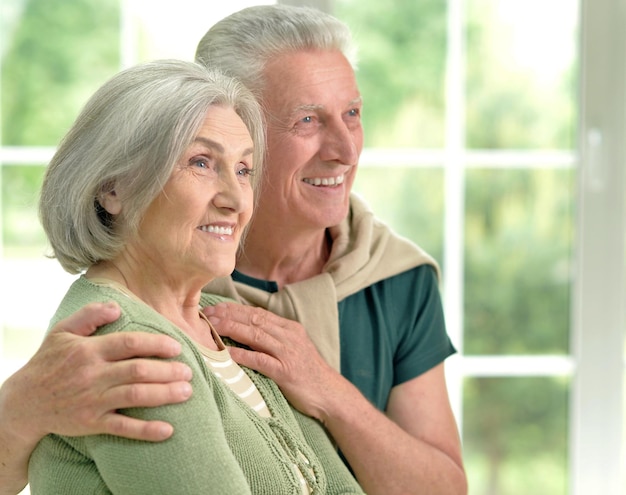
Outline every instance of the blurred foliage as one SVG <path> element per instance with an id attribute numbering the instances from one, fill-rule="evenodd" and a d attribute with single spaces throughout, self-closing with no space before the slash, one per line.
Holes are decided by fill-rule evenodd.
<path id="1" fill-rule="evenodd" d="M 409 237 L 438 260 L 443 257 L 443 182 L 443 170 L 436 169 L 395 166 L 386 168 L 383 163 L 379 166 L 360 167 L 353 189 L 366 199 L 371 208 L 379 218 L 392 225 L 396 231 Z M 391 198 L 411 198 L 406 201 L 389 200 Z M 384 185 L 383 191 L 380 185 Z"/>
<path id="2" fill-rule="evenodd" d="M 2 175 L 2 219 L 4 248 L 6 256 L 14 256 L 19 252 L 20 257 L 29 256 L 40 256 L 44 251 L 46 239 L 36 213 L 37 209 L 38 193 L 40 189 L 44 171 L 44 166 L 17 166 L 3 165 L 1 169 Z"/>
<path id="3" fill-rule="evenodd" d="M 478 378 L 466 379 L 464 383 L 464 452 L 470 472 L 470 493 L 484 495 L 524 495 L 531 494 L 554 495 L 567 493 L 567 481 L 568 423 L 569 381 L 558 378 L 534 377 L 501 378 Z"/>
<path id="4" fill-rule="evenodd" d="M 3 39 L 1 83 L 2 146 L 56 146 L 69 127 L 88 98 L 104 81 L 118 70 L 120 62 L 119 34 L 120 24 L 118 0 L 73 0 L 66 2 L 51 2 L 47 0 L 3 0 Z M 45 238 L 36 217 L 36 204 L 44 166 L 13 167 L 5 164 L 2 168 L 2 231 L 5 253 L 10 254 L 18 250 L 23 256 L 34 251 L 41 253 L 45 244 Z"/>
<path id="5" fill-rule="evenodd" d="M 22 4 L 15 26 L 11 26 L 11 35 L 3 52 L 1 81 L 2 115 L 2 143 L 6 146 L 55 146 L 67 130 L 88 98 L 104 81 L 119 69 L 119 0 L 75 0 L 60 2 L 45 0 L 1 0 L 5 2 Z"/>
<path id="6" fill-rule="evenodd" d="M 369 147 L 442 147 L 444 140 L 444 120 L 446 28 L 446 2 L 439 0 L 387 0 L 383 11 L 378 1 L 338 0 L 335 5 L 334 14 L 347 23 L 352 31 L 359 51 L 357 76 L 364 103 L 365 144 Z"/>
<path id="7" fill-rule="evenodd" d="M 575 171 L 568 169 L 469 168 L 466 173 L 464 233 L 464 354 L 567 354 L 569 349 L 571 259 Z M 442 1 L 391 1 L 382 16 L 377 3 L 341 0 L 335 12 L 355 30 L 360 52 L 358 76 L 364 99 L 364 122 L 367 146 L 428 148 L 443 146 L 446 3 Z M 464 385 L 463 438 L 471 492 L 476 495 L 551 495 L 567 493 L 568 383 L 558 378 L 521 378 L 468 379 Z M 468 148 L 502 150 L 575 149 L 576 96 L 575 62 L 550 79 L 535 70 L 537 66 L 518 64 L 507 26 L 499 25 L 498 10 L 505 2 L 474 0 L 466 2 L 466 142 Z M 384 167 L 376 169 L 362 168 L 354 188 L 365 196 L 376 212 L 399 232 L 426 248 L 441 261 L 443 246 L 444 190 L 442 171 Z M 543 40 L 530 23 L 529 41 L 540 48 L 560 43 L 575 48 L 575 29 L 566 25 Z M 528 9 L 541 9 L 541 2 L 531 2 Z"/>
<path id="8" fill-rule="evenodd" d="M 569 350 L 569 305 L 571 274 L 571 248 L 573 240 L 573 171 L 568 169 L 470 169 L 466 176 L 465 257 L 465 277 L 464 300 L 465 307 L 464 354 L 567 354 Z"/>
<path id="9" fill-rule="evenodd" d="M 470 168 L 466 172 L 464 240 L 464 353 L 469 354 L 564 354 L 568 352 L 570 280 L 575 171 L 567 169 L 508 169 Z M 70 0 L 62 3 L 45 0 L 2 0 L 22 7 L 2 55 L 2 140 L 4 145 L 56 145 L 90 94 L 119 67 L 119 2 L 115 0 Z M 442 0 L 389 0 L 382 11 L 378 1 L 337 0 L 334 13 L 352 26 L 359 49 L 358 80 L 364 99 L 364 123 L 367 147 L 443 148 L 444 144 L 447 3 Z M 568 382 L 557 378 L 518 378 L 469 379 L 465 381 L 463 430 L 466 460 L 472 495 L 553 495 L 567 492 Z M 473 149 L 575 149 L 576 90 L 575 61 L 554 77 L 545 80 L 529 66 L 517 64 L 505 26 L 499 25 L 497 8 L 512 0 L 467 0 L 466 144 Z M 360 168 L 355 187 L 383 220 L 443 261 L 445 192 L 443 170 L 387 163 Z M 5 253 L 44 244 L 34 210 L 43 168 L 2 166 L 3 218 Z M 567 26 L 557 26 L 549 39 L 533 40 L 537 46 L 573 42 L 576 34 Z M 532 1 L 527 8 L 540 8 L 542 2 Z"/>
<path id="10" fill-rule="evenodd" d="M 570 50 L 575 51 L 577 44 L 575 27 L 564 24 L 554 27 L 553 16 L 547 22 L 553 22 L 550 31 L 537 28 L 541 21 L 546 22 L 546 7 L 542 0 L 522 2 L 518 0 L 467 0 L 466 129 L 466 144 L 469 149 L 571 149 L 575 147 L 576 129 L 577 67 L 575 63 L 561 69 L 551 56 L 553 46 L 564 47 L 568 52 L 559 54 L 559 61 L 566 60 Z M 503 19 L 507 6 L 522 5 L 525 13 L 524 18 Z M 552 0 L 564 9 L 577 9 L 577 3 L 571 0 Z M 572 17 L 563 15 L 562 21 Z"/>

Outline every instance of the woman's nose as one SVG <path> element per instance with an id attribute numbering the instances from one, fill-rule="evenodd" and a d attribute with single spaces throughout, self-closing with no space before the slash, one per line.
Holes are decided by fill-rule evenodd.
<path id="1" fill-rule="evenodd" d="M 222 174 L 219 179 L 219 184 L 217 193 L 214 198 L 214 204 L 219 208 L 226 208 L 235 212 L 241 212 L 246 206 L 245 197 L 242 190 L 242 186 L 235 173 Z"/>

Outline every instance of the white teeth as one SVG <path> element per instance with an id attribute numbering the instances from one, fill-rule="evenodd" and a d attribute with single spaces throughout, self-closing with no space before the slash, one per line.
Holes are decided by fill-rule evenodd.
<path id="1" fill-rule="evenodd" d="M 221 235 L 232 235 L 233 231 L 233 227 L 220 227 L 211 225 L 205 226 L 207 225 L 203 225 L 199 229 L 205 232 L 214 233 Z"/>
<path id="2" fill-rule="evenodd" d="M 342 184 L 344 181 L 344 175 L 341 175 L 337 177 L 319 178 L 307 178 L 303 179 L 304 182 L 315 186 L 333 186 Z"/>

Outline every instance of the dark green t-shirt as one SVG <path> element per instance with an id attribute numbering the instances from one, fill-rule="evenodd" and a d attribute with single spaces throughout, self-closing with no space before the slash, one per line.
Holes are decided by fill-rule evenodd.
<path id="1" fill-rule="evenodd" d="M 374 284 L 338 302 L 341 355 L 341 373 L 356 386 L 379 410 L 385 410 L 392 387 L 416 377 L 440 363 L 456 351 L 447 335 L 435 269 L 429 265 L 422 265 Z M 256 279 L 235 271 L 232 275 L 233 280 L 273 293 L 279 289 L 275 282 Z"/>

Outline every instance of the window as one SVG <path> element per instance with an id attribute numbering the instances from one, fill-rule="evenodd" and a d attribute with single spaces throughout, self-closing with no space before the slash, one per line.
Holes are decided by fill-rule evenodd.
<path id="1" fill-rule="evenodd" d="M 623 493 L 626 487 L 622 472 L 624 457 L 625 370 L 624 366 L 626 223 L 624 159 L 626 65 L 623 59 L 625 12 L 613 0 L 577 0 L 392 0 L 382 9 L 378 0 L 300 0 L 331 11 L 351 26 L 360 50 L 358 77 L 364 100 L 365 148 L 355 189 L 365 196 L 379 216 L 434 255 L 443 267 L 442 290 L 450 334 L 460 353 L 446 362 L 450 392 L 462 433 L 471 494 L 480 495 Z M 85 100 L 102 82 L 121 67 L 152 58 L 174 57 L 192 59 L 197 41 L 213 21 L 254 2 L 242 0 L 220 7 L 211 2 L 179 1 L 175 12 L 164 4 L 138 0 L 71 0 L 56 5 L 44 0 L 2 0 L 1 17 L 0 278 L 0 382 L 37 349 L 50 316 L 72 279 L 54 261 L 44 258 L 45 241 L 36 216 L 36 200 L 44 166 Z"/>
<path id="2" fill-rule="evenodd" d="M 449 330 L 462 355 L 448 360 L 449 386 L 462 430 L 471 494 L 551 494 L 622 493 L 623 440 L 624 397 L 624 152 L 619 143 L 624 133 L 623 61 L 609 56 L 625 45 L 617 27 L 620 19 L 616 2 L 586 2 L 566 1 L 474 0 L 391 2 L 382 16 L 377 2 L 334 1 L 334 12 L 351 25 L 360 47 L 359 83 L 364 94 L 364 115 L 367 141 L 356 186 L 368 199 L 381 217 L 435 255 L 442 265 L 444 300 Z"/>

